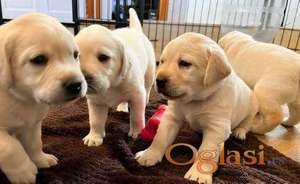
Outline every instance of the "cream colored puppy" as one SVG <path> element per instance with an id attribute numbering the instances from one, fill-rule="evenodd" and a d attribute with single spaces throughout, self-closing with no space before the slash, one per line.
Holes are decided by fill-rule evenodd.
<path id="1" fill-rule="evenodd" d="M 76 36 L 76 40 L 79 46 L 81 54 L 80 56 L 82 64 L 81 67 L 86 77 L 88 84 L 88 91 L 87 95 L 90 120 L 90 133 L 83 139 L 85 144 L 89 146 L 97 146 L 101 145 L 105 136 L 105 125 L 107 117 L 108 108 L 120 104 L 118 110 L 128 111 L 127 102 L 129 103 L 130 109 L 130 127 L 129 136 L 136 138 L 139 133 L 144 126 L 144 118 L 146 104 L 149 98 L 149 94 L 154 80 L 155 66 L 155 57 L 153 48 L 151 43 L 143 33 L 139 20 L 134 10 L 130 8 L 130 24 L 129 28 L 123 28 L 112 31 L 100 25 L 93 25 L 84 29 Z"/>
<path id="2" fill-rule="evenodd" d="M 224 49 L 229 58 L 229 60 L 239 76 L 247 83 L 249 87 L 253 89 L 259 103 L 260 109 L 260 113 L 254 126 L 252 131 L 256 133 L 263 134 L 270 131 L 282 122 L 283 118 L 281 107 L 284 104 L 288 104 L 290 117 L 283 124 L 288 126 L 292 126 L 298 123 L 300 119 L 300 92 L 299 88 L 300 76 L 300 55 L 292 51 L 280 46 L 256 41 L 250 36 L 240 32 L 235 31 L 227 34 L 219 41 L 220 46 Z"/>
<path id="3" fill-rule="evenodd" d="M 171 41 L 165 48 L 162 54 L 156 77 L 156 87 L 157 91 L 169 100 L 167 110 L 163 116 L 157 133 L 150 147 L 143 151 L 137 153 L 136 158 L 139 164 L 146 166 L 151 166 L 161 161 L 166 150 L 173 142 L 183 123 L 187 122 L 194 131 L 203 131 L 203 139 L 199 151 L 200 155 L 206 152 L 213 155 L 212 161 L 216 163 L 219 157 L 220 147 L 229 136 L 232 129 L 238 138 L 244 139 L 246 133 L 251 126 L 251 122 L 257 111 L 257 106 L 251 90 L 234 72 L 231 67 L 223 50 L 211 39 L 203 35 L 195 33 L 186 33 Z M 212 183 L 212 174 L 203 172 L 196 168 L 202 164 L 200 160 L 196 160 L 190 170 L 185 174 L 185 178 L 203 183 Z"/>
<path id="4" fill-rule="evenodd" d="M 20 17 L 5 24 L 0 27 L 0 79 L 0 97 L 1 101 L 0 112 L 0 167 L 12 183 L 34 183 L 37 172 L 37 168 L 46 168 L 57 164 L 57 158 L 53 155 L 44 153 L 42 149 L 41 130 L 41 122 L 48 112 L 49 105 L 65 102 L 85 95 L 87 87 L 84 77 L 80 69 L 80 65 L 78 59 L 78 49 L 73 37 L 64 26 L 63 26 L 55 19 L 46 15 L 40 14 L 29 14 Z"/>

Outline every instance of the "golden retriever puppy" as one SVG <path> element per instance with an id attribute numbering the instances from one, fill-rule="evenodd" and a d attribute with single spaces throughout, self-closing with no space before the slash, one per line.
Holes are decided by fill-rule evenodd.
<path id="1" fill-rule="evenodd" d="M 185 33 L 170 42 L 163 51 L 157 71 L 156 78 L 156 91 L 168 99 L 168 108 L 163 116 L 157 133 L 150 147 L 143 151 L 137 153 L 136 158 L 139 164 L 146 166 L 151 166 L 161 161 L 166 149 L 172 144 L 175 139 L 177 134 L 184 122 L 188 123 L 193 130 L 203 132 L 203 138 L 202 143 L 199 149 L 199 154 L 210 152 L 208 153 L 214 155 L 211 161 L 217 164 L 219 156 L 220 147 L 229 136 L 233 130 L 236 137 L 244 139 L 247 132 L 251 126 L 252 121 L 257 111 L 257 107 L 255 99 L 251 90 L 235 73 L 232 69 L 223 50 L 211 39 L 203 35 L 195 33 Z M 202 183 L 212 183 L 212 173 L 207 173 L 203 172 L 198 168 L 202 161 L 197 159 L 184 177 Z"/>
<path id="2" fill-rule="evenodd" d="M 83 140 L 85 145 L 92 146 L 97 146 L 101 145 L 105 136 L 105 124 L 109 107 L 115 106 L 119 104 L 118 110 L 128 111 L 127 102 L 129 103 L 130 109 L 130 127 L 129 136 L 136 138 L 141 130 L 144 126 L 144 121 L 145 108 L 149 98 L 149 94 L 155 77 L 155 59 L 154 50 L 151 43 L 143 33 L 141 25 L 134 10 L 130 8 L 130 24 L 129 28 L 117 29 L 113 31 L 99 25 L 92 25 L 82 30 L 75 38 L 78 44 L 81 53 L 80 57 L 82 70 L 85 75 L 88 85 L 88 90 L 87 94 L 89 113 L 90 132 Z"/>
<path id="3" fill-rule="evenodd" d="M 42 149 L 41 130 L 41 122 L 46 115 L 50 104 L 57 104 L 75 99 L 84 96 L 87 90 L 87 86 L 80 68 L 78 57 L 78 48 L 71 33 L 55 19 L 46 15 L 36 13 L 22 16 L 5 24 L 0 27 L 0 79 L 0 97 L 1 101 L 0 112 L 0 167 L 12 183 L 34 183 L 37 172 L 37 168 L 46 168 L 57 164 L 57 158 L 53 155 L 44 153 Z"/>
<path id="4" fill-rule="evenodd" d="M 236 72 L 254 92 L 259 102 L 259 114 L 252 130 L 255 133 L 263 134 L 272 130 L 283 121 L 283 115 L 281 105 L 288 104 L 290 117 L 282 123 L 288 126 L 292 126 L 298 123 L 300 119 L 300 88 L 299 84 L 300 80 L 300 55 L 286 48 L 273 44 L 265 43 L 256 41 L 250 36 L 240 32 L 235 31 L 227 34 L 219 40 L 219 44 L 225 51 L 232 65 Z"/>

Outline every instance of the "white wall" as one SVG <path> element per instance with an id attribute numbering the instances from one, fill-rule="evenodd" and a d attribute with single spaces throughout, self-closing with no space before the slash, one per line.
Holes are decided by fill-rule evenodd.
<path id="1" fill-rule="evenodd" d="M 101 0 L 101 6 L 100 4 L 101 10 L 101 19 L 110 19 L 108 20 L 112 19 L 113 3 L 113 1 L 109 0 Z"/>
<path id="2" fill-rule="evenodd" d="M 3 16 L 4 18 L 13 19 L 23 14 L 31 12 L 39 12 L 47 14 L 53 16 L 57 18 L 62 22 L 69 23 L 73 22 L 72 7 L 72 0 L 1 0 L 2 10 Z M 85 0 L 79 0 L 79 14 L 81 17 L 84 16 L 85 12 Z"/>
<path id="3" fill-rule="evenodd" d="M 294 29 L 300 29 L 300 0 L 289 0 L 288 8 L 289 6 L 290 8 L 290 10 L 286 15 L 284 22 L 284 26 L 286 26 L 288 28 L 293 28 L 294 26 Z M 298 7 L 298 13 L 297 10 L 297 5 Z"/>
<path id="4" fill-rule="evenodd" d="M 263 23 L 261 21 L 264 0 L 170 0 L 169 3 L 168 18 L 168 22 L 176 23 L 217 24 L 223 23 L 224 24 L 240 25 L 245 26 L 258 26 Z M 63 22 L 72 22 L 72 0 L 1 0 L 2 6 L 3 17 L 11 19 L 28 12 L 42 12 L 56 17 Z M 300 4 L 298 7 L 300 0 L 288 0 L 289 4 L 288 3 L 289 10 L 285 17 L 284 26 L 288 28 L 300 29 Z M 111 15 L 113 10 L 113 0 L 101 0 L 101 19 L 112 19 Z M 271 20 L 271 25 L 280 24 L 280 6 L 283 0 L 268 0 L 271 1 L 275 1 L 275 6 Z M 86 11 L 86 0 L 79 0 L 79 17 L 85 17 Z M 129 5 L 132 0 L 127 0 Z M 234 7 L 232 4 L 238 5 Z M 297 12 L 297 6 L 299 9 Z"/>
<path id="5" fill-rule="evenodd" d="M 168 22 L 178 23 L 178 22 L 182 23 L 211 24 L 219 24 L 221 23 L 226 24 L 248 26 L 258 26 L 265 23 L 261 22 L 262 12 L 266 10 L 263 10 L 264 0 L 169 0 L 168 18 Z M 296 13 L 298 4 L 300 0 L 290 0 L 288 5 L 290 8 L 285 18 L 285 24 L 287 28 L 291 28 L 300 29 L 300 6 L 296 15 Z M 274 8 L 267 10 L 272 12 L 270 23 L 272 25 L 277 25 L 281 23 L 281 19 L 283 11 L 285 0 L 274 0 Z M 269 0 L 269 4 L 270 2 L 273 0 Z"/>
<path id="6" fill-rule="evenodd" d="M 169 1 L 168 12 L 168 21 L 170 22 L 174 22 L 176 23 L 181 22 L 186 22 L 187 18 L 187 15 L 188 7 L 190 3 L 190 0 L 187 4 L 187 0 L 171 0 Z"/>

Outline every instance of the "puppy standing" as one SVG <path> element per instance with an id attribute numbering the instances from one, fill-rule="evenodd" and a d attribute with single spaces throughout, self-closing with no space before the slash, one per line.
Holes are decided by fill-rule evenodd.
<path id="1" fill-rule="evenodd" d="M 136 138 L 139 133 L 144 126 L 144 117 L 146 104 L 148 101 L 151 88 L 154 80 L 155 66 L 155 57 L 153 48 L 151 43 L 143 33 L 139 20 L 134 10 L 130 8 L 130 24 L 129 28 L 123 28 L 112 31 L 100 25 L 93 25 L 84 29 L 76 36 L 76 40 L 79 46 L 81 54 L 82 70 L 85 74 L 88 84 L 88 92 L 87 94 L 90 120 L 90 133 L 83 139 L 85 144 L 89 146 L 96 146 L 101 145 L 105 136 L 105 123 L 107 118 L 108 108 L 119 104 L 125 102 L 118 107 L 118 110 L 128 111 L 127 102 L 130 104 L 130 127 L 129 136 Z"/>
<path id="2" fill-rule="evenodd" d="M 47 154 L 42 151 L 41 128 L 41 121 L 46 115 L 50 104 L 56 104 L 74 99 L 85 95 L 87 87 L 83 74 L 81 72 L 78 57 L 78 49 L 71 34 L 55 19 L 42 14 L 28 14 L 11 21 L 0 27 L 0 55 L 1 59 L 0 64 L 0 97 L 1 101 L 0 112 L 0 167 L 12 183 L 34 183 L 37 172 L 37 167 L 44 168 L 57 164 L 57 158 L 53 155 Z"/>
<path id="3" fill-rule="evenodd" d="M 235 74 L 227 60 L 227 58 L 223 51 L 214 41 L 207 37 L 196 33 L 186 33 L 171 41 L 165 48 L 162 54 L 156 77 L 156 87 L 157 91 L 169 100 L 167 110 L 163 116 L 157 133 L 150 147 L 147 149 L 136 154 L 136 158 L 140 165 L 151 166 L 162 160 L 166 150 L 174 141 L 179 130 L 183 123 L 187 122 L 194 130 L 203 132 L 203 139 L 199 151 L 200 154 L 207 152 L 213 156 L 212 162 L 218 162 L 220 147 L 229 136 L 233 128 L 236 136 L 244 140 L 246 134 L 257 111 L 257 106 L 252 92 L 242 80 Z M 212 174 L 203 173 L 197 167 L 202 165 L 201 160 L 196 160 L 190 170 L 185 174 L 185 178 L 203 183 L 212 183 Z"/>
<path id="4" fill-rule="evenodd" d="M 297 124 L 300 120 L 300 55 L 290 50 L 280 46 L 256 41 L 250 36 L 240 32 L 235 31 L 227 34 L 219 40 L 219 44 L 225 51 L 229 58 L 229 60 L 239 76 L 247 83 L 249 87 L 253 89 L 259 103 L 261 115 L 257 115 L 257 120 L 252 130 L 253 132 L 261 134 L 267 133 L 281 123 L 282 123 L 283 117 L 281 105 L 288 104 L 290 116 L 287 121 L 283 122 L 284 125 L 291 126 Z"/>

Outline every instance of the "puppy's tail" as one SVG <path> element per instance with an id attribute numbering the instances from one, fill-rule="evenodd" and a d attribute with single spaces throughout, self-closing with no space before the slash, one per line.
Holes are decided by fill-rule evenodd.
<path id="1" fill-rule="evenodd" d="M 132 8 L 130 8 L 129 11 L 129 27 L 132 29 L 134 29 L 138 31 L 143 32 L 141 24 L 135 10 Z"/>

